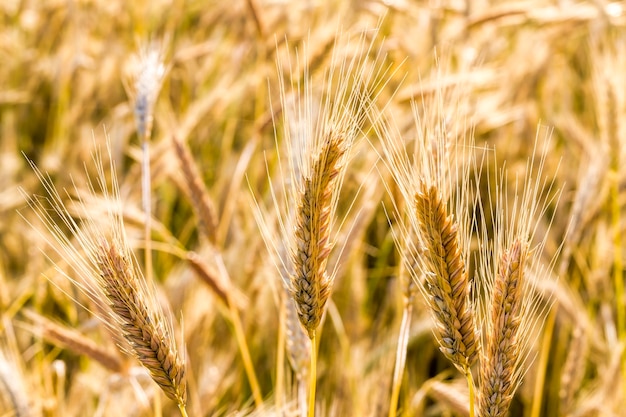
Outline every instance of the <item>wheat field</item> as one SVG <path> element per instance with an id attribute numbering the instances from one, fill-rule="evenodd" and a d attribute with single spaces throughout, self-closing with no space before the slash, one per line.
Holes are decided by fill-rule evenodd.
<path id="1" fill-rule="evenodd" d="M 626 300 L 625 293 L 626 154 L 626 3 L 618 1 L 356 1 L 42 0 L 5 0 L 0 11 L 0 416 L 309 416 L 460 416 L 465 417 L 624 416 L 626 404 Z"/>

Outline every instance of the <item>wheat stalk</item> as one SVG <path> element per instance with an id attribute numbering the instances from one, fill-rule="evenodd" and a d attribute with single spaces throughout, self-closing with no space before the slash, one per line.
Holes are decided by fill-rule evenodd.
<path id="1" fill-rule="evenodd" d="M 112 194 L 108 191 L 105 172 L 101 156 L 98 152 L 93 159 L 98 174 L 97 188 L 112 204 L 107 206 L 108 214 L 105 220 L 90 217 L 88 208 L 84 205 L 79 188 L 75 185 L 77 204 L 82 210 L 82 221 L 75 220 L 70 214 L 52 181 L 31 164 L 47 193 L 47 198 L 31 198 L 28 203 L 42 222 L 49 235 L 39 232 L 59 256 L 68 263 L 74 274 L 58 269 L 60 274 L 70 280 L 102 310 L 98 317 L 113 333 L 123 335 L 125 342 L 123 350 L 135 357 L 150 373 L 153 379 L 168 397 L 176 402 L 185 416 L 186 392 L 185 363 L 178 352 L 171 323 L 165 316 L 158 302 L 155 288 L 145 280 L 132 253 L 125 234 L 116 176 L 112 174 Z M 71 231 L 74 242 L 64 234 L 62 227 L 67 227 Z M 97 193 L 93 184 L 90 180 L 87 185 L 90 193 Z M 111 173 L 115 171 L 111 161 Z M 52 212 L 47 209 L 48 205 L 52 207 Z"/>
<path id="2" fill-rule="evenodd" d="M 428 304 L 435 326 L 434 333 L 441 351 L 466 377 L 469 388 L 470 413 L 473 417 L 474 386 L 471 368 L 477 357 L 480 347 L 477 318 L 467 269 L 469 256 L 470 224 L 473 220 L 469 210 L 472 203 L 471 192 L 475 181 L 470 179 L 470 171 L 475 165 L 472 139 L 466 139 L 461 115 L 465 113 L 462 90 L 439 87 L 421 109 L 414 103 L 414 114 L 417 130 L 417 139 L 412 143 L 404 138 L 384 113 L 374 114 L 374 122 L 382 144 L 383 161 L 399 189 L 402 201 L 394 203 L 392 214 L 398 221 L 394 236 L 397 246 L 407 246 L 421 250 L 409 250 L 402 254 L 403 261 Z M 442 79 L 442 67 L 438 67 L 434 79 Z"/>
<path id="3" fill-rule="evenodd" d="M 545 320 L 551 301 L 541 299 L 536 287 L 537 283 L 550 277 L 558 250 L 548 265 L 543 265 L 541 258 L 551 222 L 542 225 L 547 208 L 558 201 L 558 194 L 552 188 L 552 184 L 542 177 L 549 140 L 546 136 L 538 167 L 532 161 L 527 164 L 525 171 L 515 183 L 516 187 L 512 202 L 508 201 L 510 197 L 507 192 L 507 177 L 503 170 L 496 180 L 495 201 L 490 208 L 491 212 L 493 240 L 487 239 L 488 229 L 483 223 L 483 241 L 478 274 L 484 301 L 482 314 L 483 328 L 483 348 L 480 361 L 480 383 L 478 397 L 478 415 L 483 416 L 507 416 L 511 401 L 525 374 L 532 356 L 531 346 L 538 336 L 538 330 Z M 521 197 L 516 189 L 519 180 L 523 185 Z M 542 238 L 537 238 L 537 229 L 543 225 Z M 536 137 L 535 148 L 539 143 L 539 136 Z"/>
<path id="4" fill-rule="evenodd" d="M 327 268 L 329 256 L 334 245 L 335 214 L 348 158 L 372 102 L 376 99 L 384 72 L 376 61 L 371 66 L 366 58 L 371 49 L 364 48 L 366 35 L 362 34 L 355 51 L 348 38 L 338 37 L 330 66 L 320 83 L 323 87 L 320 101 L 315 100 L 313 86 L 318 83 L 310 77 L 308 63 L 286 71 L 291 77 L 292 90 L 288 92 L 281 78 L 281 106 L 285 124 L 285 133 L 288 162 L 278 160 L 283 182 L 282 193 L 271 189 L 273 203 L 279 223 L 279 233 L 275 232 L 266 210 L 255 200 L 256 210 L 255 215 L 265 241 L 280 275 L 295 304 L 299 320 L 311 340 L 311 364 L 309 370 L 310 384 L 308 414 L 314 416 L 316 373 L 316 331 L 322 319 L 325 305 L 330 295 L 335 272 Z M 279 74 L 284 72 L 282 63 L 278 60 Z M 342 57 L 348 52 L 353 58 Z M 284 257 L 285 246 L 289 255 Z"/>

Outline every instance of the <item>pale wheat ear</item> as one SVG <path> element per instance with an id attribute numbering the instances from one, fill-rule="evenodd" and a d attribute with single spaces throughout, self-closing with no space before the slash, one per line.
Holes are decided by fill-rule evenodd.
<path id="1" fill-rule="evenodd" d="M 544 178 L 543 170 L 549 138 L 536 137 L 535 147 L 542 141 L 545 146 L 538 166 L 528 163 L 524 173 L 515 183 L 516 188 L 511 199 L 507 191 L 507 177 L 503 170 L 496 180 L 495 199 L 490 208 L 493 223 L 491 229 L 483 224 L 483 242 L 478 275 L 484 298 L 481 321 L 483 344 L 480 367 L 480 386 L 478 398 L 478 413 L 482 416 L 506 416 L 511 401 L 524 376 L 533 357 L 531 347 L 538 335 L 551 303 L 541 299 L 537 290 L 538 281 L 550 279 L 556 256 L 546 265 L 542 264 L 543 251 L 552 220 L 547 220 L 547 230 L 542 230 L 543 236 L 538 236 L 538 227 L 545 220 L 547 207 L 558 202 L 559 192 L 553 189 L 553 183 Z M 494 237 L 489 243 L 486 229 L 490 229 Z M 521 195 L 517 188 L 518 184 L 522 186 Z"/>
<path id="2" fill-rule="evenodd" d="M 166 67 L 164 63 L 164 50 L 162 44 L 153 41 L 142 46 L 137 54 L 132 57 L 129 77 L 133 85 L 126 87 L 131 100 L 135 118 L 137 134 L 141 142 L 142 156 L 141 166 L 142 176 L 142 207 L 144 212 L 145 276 L 149 282 L 153 281 L 151 226 L 152 204 L 152 192 L 150 162 L 150 142 L 154 119 L 154 109 L 166 72 Z"/>
<path id="3" fill-rule="evenodd" d="M 35 390 L 28 386 L 26 376 L 22 367 L 22 360 L 19 354 L 14 348 L 13 343 L 8 342 L 9 338 L 14 338 L 13 330 L 10 323 L 3 318 L 3 337 L 0 346 L 0 411 L 2 416 L 36 416 L 41 415 L 40 406 L 34 400 L 37 394 Z"/>
<path id="4" fill-rule="evenodd" d="M 81 218 L 77 220 L 70 214 L 63 199 L 49 178 L 39 171 L 31 161 L 31 165 L 46 191 L 47 196 L 28 198 L 29 205 L 43 225 L 43 230 L 37 230 L 54 252 L 69 265 L 72 271 L 64 271 L 57 267 L 60 273 L 74 284 L 95 303 L 102 308 L 97 316 L 114 335 L 123 335 L 122 350 L 134 357 L 150 372 L 152 378 L 169 398 L 176 402 L 182 414 L 186 417 L 186 388 L 185 365 L 176 345 L 171 318 L 166 317 L 157 299 L 156 289 L 152 283 L 147 283 L 128 244 L 122 217 L 121 203 L 118 193 L 118 185 L 112 161 L 110 166 L 112 189 L 107 186 L 106 172 L 101 153 L 97 152 L 92 160 L 97 172 L 95 183 L 88 179 L 86 185 L 87 191 L 76 186 L 73 192 L 78 209 L 82 208 Z M 107 207 L 107 219 L 95 219 L 89 215 L 89 211 L 81 197 L 82 193 L 102 195 L 113 203 Z M 63 228 L 67 228 L 72 236 L 66 236 Z"/>
<path id="5" fill-rule="evenodd" d="M 152 132 L 154 117 L 154 107 L 165 76 L 167 72 L 167 68 L 164 63 L 165 50 L 162 43 L 154 41 L 150 41 L 139 47 L 138 52 L 132 56 L 127 65 L 124 81 L 124 85 L 131 102 L 135 118 L 137 134 L 142 141 L 150 139 Z"/>

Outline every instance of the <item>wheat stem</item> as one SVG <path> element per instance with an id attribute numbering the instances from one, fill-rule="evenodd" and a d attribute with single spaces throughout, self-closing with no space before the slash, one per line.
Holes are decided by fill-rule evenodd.
<path id="1" fill-rule="evenodd" d="M 613 242 L 615 256 L 614 257 L 614 277 L 615 294 L 624 294 L 623 272 L 622 251 L 622 246 L 621 207 L 619 195 L 620 182 L 618 170 L 613 173 L 613 180 L 611 186 L 611 203 L 612 225 L 614 229 Z M 624 340 L 626 332 L 626 307 L 622 296 L 616 296 L 617 325 L 620 341 Z"/>
<path id="2" fill-rule="evenodd" d="M 151 184 L 150 161 L 150 154 L 149 141 L 145 138 L 142 142 L 142 204 L 145 217 L 144 229 L 145 251 L 145 275 L 148 282 L 153 282 L 152 256 L 151 233 Z"/>
<path id="3" fill-rule="evenodd" d="M 465 375 L 467 382 L 467 383 L 469 390 L 469 417 L 474 417 L 475 415 L 475 387 L 471 371 L 469 368 L 466 371 Z"/>
<path id="4" fill-rule="evenodd" d="M 279 304 L 279 322 L 277 338 L 277 349 L 276 372 L 276 377 L 275 400 L 277 409 L 282 409 L 284 390 L 285 371 L 284 373 L 285 366 L 286 326 L 286 304 L 285 295 L 281 293 Z"/>
<path id="5" fill-rule="evenodd" d="M 185 405 L 179 404 L 178 406 L 182 417 L 188 417 L 188 416 Z"/>
<path id="6" fill-rule="evenodd" d="M 396 360 L 392 382 L 392 389 L 388 417 L 396 417 L 399 395 L 402 382 L 402 378 L 406 362 L 407 350 L 411 321 L 411 317 L 413 309 L 412 297 L 405 297 L 405 304 L 400 328 L 396 353 Z M 412 280 L 408 284 L 409 286 L 414 284 Z"/>
<path id="7" fill-rule="evenodd" d="M 308 417 L 315 417 L 315 407 L 316 385 L 317 380 L 316 369 L 317 354 L 316 339 L 316 332 L 314 329 L 310 334 L 311 343 L 310 348 L 311 348 L 311 352 L 310 356 L 311 360 L 309 373 L 310 379 L 309 390 Z"/>
<path id="8" fill-rule="evenodd" d="M 256 407 L 261 407 L 263 400 L 260 388 L 253 364 L 243 328 L 239 314 L 236 308 L 232 302 L 229 302 L 228 305 L 235 334 L 241 355 L 244 367 L 251 389 Z"/>
<path id="9" fill-rule="evenodd" d="M 546 318 L 537 368 L 537 375 L 535 381 L 535 385 L 531 410 L 530 417 L 540 417 L 543 403 L 543 396 L 545 385 L 546 375 L 548 371 L 550 352 L 552 346 L 551 341 L 553 336 L 556 323 L 556 319 L 559 305 L 555 304 Z"/>

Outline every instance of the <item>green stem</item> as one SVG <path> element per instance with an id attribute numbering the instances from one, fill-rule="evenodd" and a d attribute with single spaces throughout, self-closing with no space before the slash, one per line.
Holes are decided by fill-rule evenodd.
<path id="1" fill-rule="evenodd" d="M 317 353 L 316 344 L 316 333 L 314 330 L 311 339 L 311 352 L 310 356 L 311 360 L 310 364 L 311 364 L 309 372 L 310 378 L 309 404 L 308 409 L 308 417 L 315 417 L 315 406 L 316 384 L 316 357 Z"/>
<path id="2" fill-rule="evenodd" d="M 246 339 L 240 317 L 236 308 L 230 300 L 228 300 L 231 319 L 244 366 L 253 396 L 256 408 L 261 406 L 263 402 L 261 392 L 254 368 Z"/>

